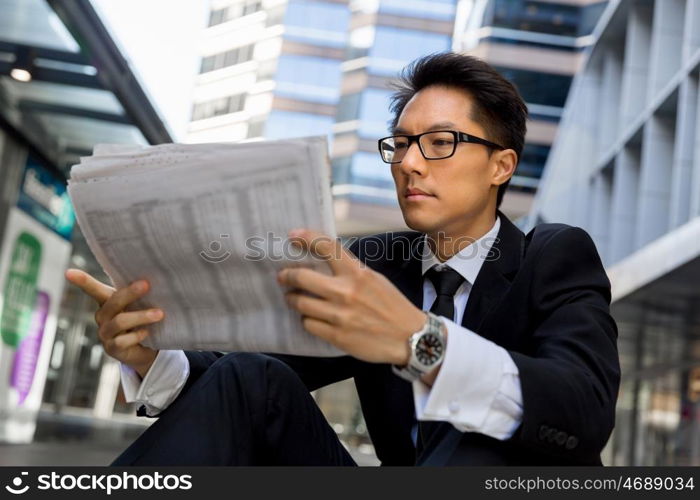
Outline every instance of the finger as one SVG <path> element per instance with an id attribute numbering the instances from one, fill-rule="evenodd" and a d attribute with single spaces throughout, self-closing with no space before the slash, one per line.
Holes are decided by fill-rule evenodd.
<path id="1" fill-rule="evenodd" d="M 132 283 L 127 287 L 115 291 L 107 301 L 103 305 L 96 315 L 99 319 L 99 323 L 103 323 L 109 321 L 126 308 L 130 304 L 147 293 L 149 288 L 148 282 L 144 280 L 140 280 Z"/>
<path id="2" fill-rule="evenodd" d="M 305 291 L 327 299 L 334 299 L 338 294 L 337 283 L 335 278 L 307 268 L 284 268 L 278 274 L 278 282 L 283 285 L 288 287 Z"/>
<path id="3" fill-rule="evenodd" d="M 66 279 L 83 290 L 87 294 L 91 296 L 100 305 L 104 304 L 114 292 L 115 289 L 99 281 L 84 271 L 77 269 L 68 269 L 65 273 Z"/>
<path id="4" fill-rule="evenodd" d="M 139 344 L 148 337 L 149 333 L 148 329 L 141 329 L 130 332 L 121 334 L 116 336 L 112 341 L 113 347 L 119 350 L 125 350 L 135 346 Z"/>
<path id="5" fill-rule="evenodd" d="M 342 321 L 342 314 L 339 308 L 325 300 L 297 293 L 288 293 L 284 296 L 291 307 L 299 312 L 304 316 L 311 318 L 320 320 L 332 325 L 339 326 Z"/>
<path id="6" fill-rule="evenodd" d="M 289 235 L 291 240 L 318 257 L 327 260 L 334 274 L 344 274 L 359 269 L 360 265 L 359 260 L 351 253 L 343 247 L 339 239 L 328 236 L 322 233 L 305 229 L 298 229 L 290 232 Z"/>
<path id="7" fill-rule="evenodd" d="M 104 324 L 99 331 L 99 336 L 103 341 L 107 341 L 127 330 L 157 322 L 163 318 L 163 312 L 158 309 L 150 309 L 150 310 L 126 312 L 119 313 L 112 319 Z"/>
<path id="8" fill-rule="evenodd" d="M 306 331 L 338 347 L 342 347 L 338 343 L 341 339 L 338 333 L 338 328 L 318 319 L 307 317 L 302 318 L 302 325 Z"/>

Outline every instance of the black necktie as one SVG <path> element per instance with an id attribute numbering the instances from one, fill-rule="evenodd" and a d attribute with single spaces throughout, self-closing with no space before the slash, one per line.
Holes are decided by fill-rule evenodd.
<path id="1" fill-rule="evenodd" d="M 426 278 L 430 280 L 434 286 L 437 296 L 429 311 L 439 316 L 443 316 L 453 321 L 455 320 L 454 299 L 455 294 L 465 280 L 458 272 L 447 266 L 443 266 L 440 270 L 436 265 L 426 272 Z M 437 429 L 440 423 L 431 421 L 419 422 L 419 450 L 425 446 L 431 436 Z"/>
<path id="2" fill-rule="evenodd" d="M 430 310 L 434 314 L 445 317 L 453 321 L 455 320 L 454 307 L 454 295 L 465 280 L 458 272 L 447 266 L 442 267 L 442 271 L 438 269 L 437 265 L 426 272 L 426 277 L 433 283 L 437 296 Z"/>

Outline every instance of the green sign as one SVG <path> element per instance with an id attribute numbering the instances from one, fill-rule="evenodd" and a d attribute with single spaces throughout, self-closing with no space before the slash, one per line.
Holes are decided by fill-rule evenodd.
<path id="1" fill-rule="evenodd" d="M 23 230 L 14 243 L 9 269 L 3 290 L 3 306 L 0 312 L 0 335 L 4 343 L 11 347 L 16 348 L 24 337 L 28 334 L 32 315 L 36 299 L 38 277 L 42 251 L 41 244 L 35 236 Z"/>

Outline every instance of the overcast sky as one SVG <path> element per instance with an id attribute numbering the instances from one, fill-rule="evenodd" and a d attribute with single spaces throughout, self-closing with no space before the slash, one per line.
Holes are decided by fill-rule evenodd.
<path id="1" fill-rule="evenodd" d="M 170 128 L 176 141 L 184 141 L 191 109 L 191 99 L 194 77 L 197 72 L 199 60 L 199 40 L 208 15 L 209 0 L 92 0 L 99 13 L 150 96 Z"/>

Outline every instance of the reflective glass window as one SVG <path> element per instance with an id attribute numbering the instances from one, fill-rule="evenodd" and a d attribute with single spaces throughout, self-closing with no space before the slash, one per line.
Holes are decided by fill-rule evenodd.
<path id="1" fill-rule="evenodd" d="M 275 110 L 270 113 L 265 129 L 265 137 L 269 139 L 278 139 L 319 135 L 330 134 L 333 122 L 333 117 L 304 113 Z"/>
<path id="2" fill-rule="evenodd" d="M 387 135 L 388 123 L 392 116 L 389 110 L 391 91 L 382 89 L 370 89 L 365 90 L 361 95 L 360 106 L 360 134 L 365 137 L 375 138 L 379 138 Z"/>
<path id="3" fill-rule="evenodd" d="M 565 103 L 572 80 L 571 76 L 546 73 L 512 68 L 496 67 L 497 70 L 506 78 L 515 84 L 522 96 L 527 103 L 531 103 L 557 107 L 563 107 Z"/>
<path id="4" fill-rule="evenodd" d="M 530 31 L 565 36 L 580 36 L 590 34 L 605 6 L 606 2 L 601 2 L 586 6 L 582 6 L 533 0 L 495 0 L 492 4 L 492 26 L 526 31 Z"/>
<path id="5" fill-rule="evenodd" d="M 369 51 L 370 61 L 369 69 L 374 73 L 385 74 L 394 74 L 407 64 L 418 57 L 432 53 L 450 50 L 451 38 L 446 35 L 383 26 L 376 29 L 374 44 Z"/>
<path id="6" fill-rule="evenodd" d="M 393 188 L 394 186 L 391 170 L 389 165 L 383 163 L 378 153 L 377 154 L 362 151 L 354 154 L 352 158 L 351 176 L 353 184 L 384 188 Z"/>
<path id="7" fill-rule="evenodd" d="M 284 19 L 285 29 L 285 38 L 310 43 L 338 47 L 344 47 L 346 40 L 346 35 L 350 17 L 350 11 L 347 5 L 318 2 L 294 1 L 289 3 Z"/>
<path id="8" fill-rule="evenodd" d="M 379 8 L 379 12 L 395 15 L 452 21 L 455 15 L 456 5 L 455 0 L 381 0 Z"/>
<path id="9" fill-rule="evenodd" d="M 277 95 L 324 103 L 334 104 L 338 101 L 341 77 L 341 61 L 335 60 L 305 56 L 285 55 L 279 58 L 275 79 L 277 83 L 275 91 Z"/>

